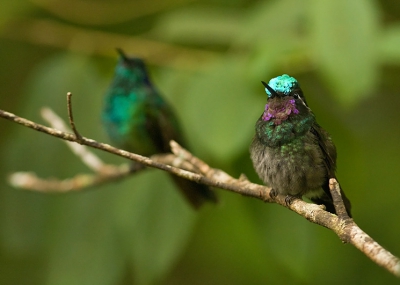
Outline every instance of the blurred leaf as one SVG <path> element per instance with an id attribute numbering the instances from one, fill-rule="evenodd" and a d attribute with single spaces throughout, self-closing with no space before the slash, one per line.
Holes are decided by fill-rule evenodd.
<path id="1" fill-rule="evenodd" d="M 282 0 L 278 1 L 261 1 L 246 11 L 241 27 L 238 30 L 235 44 L 241 46 L 246 46 L 251 47 L 260 43 L 268 44 L 285 49 L 286 47 L 290 46 L 292 41 L 301 35 L 302 30 L 301 29 L 307 1 L 289 0 Z M 283 42 L 286 41 L 285 44 L 279 44 L 279 42 Z"/>
<path id="2" fill-rule="evenodd" d="M 124 242 L 124 248 L 128 249 L 127 253 L 133 261 L 135 284 L 151 284 L 162 279 L 174 265 L 177 259 L 182 253 L 186 246 L 196 219 L 195 212 L 190 207 L 165 173 L 158 171 L 148 171 L 136 176 L 123 186 L 119 183 L 120 189 L 115 195 L 115 212 L 118 228 Z"/>
<path id="3" fill-rule="evenodd" d="M 254 53 L 249 62 L 249 67 L 247 71 L 247 79 L 258 83 L 262 80 L 267 81 L 271 78 L 284 73 L 292 74 L 309 70 L 310 68 L 306 55 L 303 51 L 305 46 L 299 41 L 294 40 L 287 46 L 288 41 L 284 40 L 277 40 L 272 44 L 269 42 L 260 43 L 259 46 L 254 47 Z M 256 82 L 255 78 L 259 79 Z"/>
<path id="4" fill-rule="evenodd" d="M 49 58 L 32 71 L 32 75 L 26 86 L 27 97 L 21 114 L 28 118 L 47 125 L 40 116 L 40 109 L 44 106 L 50 107 L 67 122 L 66 92 L 70 91 L 74 93 L 72 101 L 76 125 L 81 134 L 90 137 L 102 130 L 92 126 L 99 126 L 100 116 L 100 103 L 103 97 L 97 95 L 102 93 L 103 85 L 87 57 L 70 54 L 59 54 Z M 74 175 L 81 170 L 87 169 L 70 151 L 62 141 L 24 128 L 19 128 L 14 144 L 10 148 L 12 152 L 16 152 L 12 164 L 19 165 L 24 165 L 24 169 L 14 169 L 18 171 L 30 171 L 34 170 L 40 175 L 57 175 L 60 179 L 64 175 Z M 64 167 L 74 162 L 77 168 Z M 30 156 L 30 161 L 26 162 L 28 152 Z M 46 152 L 43 152 L 43 146 L 46 146 Z"/>
<path id="5" fill-rule="evenodd" d="M 214 279 L 216 284 L 258 284 L 260 280 L 281 280 L 279 284 L 290 284 L 290 280 L 280 273 L 280 265 L 271 257 L 264 244 L 269 243 L 270 238 L 266 239 L 261 233 L 266 223 L 260 224 L 253 214 L 254 208 L 262 208 L 264 212 L 271 213 L 269 206 L 254 199 L 248 199 L 229 193 L 220 190 L 221 203 L 218 207 L 214 207 L 203 216 L 199 227 L 194 238 L 194 251 L 189 260 L 195 264 L 188 269 L 192 271 L 190 276 L 182 282 L 180 284 L 204 284 L 195 280 L 201 279 L 203 275 L 208 279 Z M 204 267 L 200 260 L 207 260 L 207 267 Z M 207 250 L 204 249 L 207 244 Z"/>
<path id="6" fill-rule="evenodd" d="M 368 95 L 376 85 L 377 81 L 377 55 L 376 50 L 377 34 L 379 26 L 378 19 L 378 9 L 371 0 L 360 0 L 348 1 L 344 0 L 334 1 L 327 0 L 323 1 L 318 0 L 311 3 L 310 8 L 310 23 L 312 39 L 311 43 L 316 59 L 326 80 L 337 97 L 343 104 L 351 104 L 357 101 L 360 97 Z"/>
<path id="7" fill-rule="evenodd" d="M 158 0 L 148 1 L 144 0 L 134 1 L 85 1 L 75 0 L 66 2 L 59 0 L 30 0 L 37 5 L 63 19 L 77 23 L 87 25 L 106 25 L 115 24 L 128 21 L 137 18 L 157 13 L 163 10 L 169 9 L 175 6 L 179 6 L 193 0 Z"/>
<path id="8" fill-rule="evenodd" d="M 308 273 L 308 268 L 307 264 L 313 259 L 314 251 L 314 245 L 316 237 L 315 225 L 308 223 L 285 209 L 280 208 L 269 211 L 258 212 L 256 217 L 261 223 L 265 225 L 260 227 L 260 231 L 263 233 L 264 239 L 269 241 L 263 245 L 269 250 L 270 258 L 290 272 L 294 279 L 300 281 L 299 284 L 310 284 L 310 276 Z"/>
<path id="9" fill-rule="evenodd" d="M 46 106 L 51 108 L 57 112 L 60 116 L 67 120 L 67 116 L 66 95 L 68 91 L 73 93 L 72 101 L 75 118 L 75 123 L 84 136 L 89 136 L 85 131 L 99 131 L 92 126 L 98 126 L 100 119 L 100 114 L 103 95 L 107 82 L 100 78 L 90 58 L 86 56 L 70 53 L 59 53 L 49 58 L 32 71 L 32 76 L 28 82 L 26 90 L 29 92 L 29 97 L 26 101 L 26 107 L 28 112 L 38 118 L 41 107 Z"/>
<path id="10" fill-rule="evenodd" d="M 69 54 L 60 54 L 50 57 L 32 70 L 30 78 L 25 85 L 26 91 L 26 96 L 22 102 L 25 106 L 17 113 L 32 120 L 44 123 L 39 113 L 42 106 L 48 106 L 57 111 L 60 116 L 66 118 L 66 92 L 72 90 L 86 98 L 80 98 L 77 94 L 74 98 L 74 105 L 76 111 L 84 111 L 86 119 L 80 120 L 81 116 L 76 113 L 78 129 L 84 130 L 89 128 L 86 124 L 91 124 L 90 128 L 97 124 L 93 123 L 93 116 L 87 116 L 95 111 L 98 107 L 92 96 L 86 95 L 96 91 L 100 85 L 94 69 L 87 58 Z M 61 178 L 74 175 L 81 171 L 87 171 L 86 167 L 70 152 L 62 141 L 26 128 L 15 126 L 15 131 L 9 137 L 9 141 L 5 142 L 2 154 L 4 153 L 3 162 L 8 167 L 8 172 L 15 171 L 33 171 L 43 177 L 55 176 Z M 4 203 L 3 207 L 8 214 L 3 217 L 6 228 L 3 232 L 3 238 L 9 249 L 18 252 L 37 250 L 45 242 L 43 230 L 47 220 L 48 208 L 51 201 L 47 195 L 20 191 L 6 187 L 7 190 L 2 198 Z M 8 173 L 3 173 L 2 179 L 5 180 Z M 17 96 L 15 93 L 7 96 Z"/>
<path id="11" fill-rule="evenodd" d="M 126 260 L 116 238 L 113 217 L 108 206 L 109 197 L 114 194 L 111 192 L 102 192 L 101 191 L 64 196 L 53 213 L 52 230 L 48 232 L 49 236 L 48 240 L 50 249 L 47 284 L 76 284 L 74 285 L 85 284 L 115 284 L 122 279 L 125 268 Z"/>
<path id="12" fill-rule="evenodd" d="M 284 0 L 282 1 L 267 1 L 259 2 L 247 11 L 240 29 L 239 28 L 234 46 L 238 49 L 246 48 L 250 50 L 251 55 L 246 75 L 249 79 L 253 80 L 256 78 L 267 80 L 271 77 L 277 75 L 276 71 L 292 74 L 301 71 L 309 69 L 307 46 L 304 36 L 304 17 L 307 5 L 305 1 L 299 1 L 304 3 L 300 6 L 298 0 Z"/>
<path id="13" fill-rule="evenodd" d="M 33 119 L 43 123 L 43 120 L 40 115 L 41 108 L 45 106 L 51 108 L 65 120 L 67 120 L 67 111 L 66 96 L 67 92 L 73 92 L 73 97 L 72 101 L 74 113 L 78 118 L 75 118 L 78 129 L 83 127 L 85 132 L 85 128 L 92 130 L 94 125 L 98 125 L 99 122 L 102 98 L 105 88 L 105 82 L 99 76 L 90 57 L 69 53 L 57 53 L 44 60 L 31 71 L 31 75 L 25 84 L 25 97 L 20 112 L 23 112 L 29 119 Z"/>
<path id="14" fill-rule="evenodd" d="M 0 237 L 4 255 L 8 254 L 18 256 L 39 254 L 43 249 L 46 242 L 44 230 L 47 222 L 49 202 L 45 196 L 19 191 L 7 185 L 2 186 L 3 191 L 1 198 L 2 203 L 0 221 L 1 228 Z M 9 161 L 8 156 L 2 155 L 4 158 L 3 162 L 6 163 Z M 4 185 L 5 175 L 1 175 L 1 179 Z"/>
<path id="15" fill-rule="evenodd" d="M 19 16 L 27 11 L 32 8 L 30 1 L 24 0 L 14 1 L 10 1 L 3 0 L 0 4 L 0 32 L 2 27 L 9 20 L 15 17 Z"/>
<path id="16" fill-rule="evenodd" d="M 382 31 L 380 40 L 379 44 L 380 52 L 380 58 L 384 63 L 391 64 L 400 64 L 400 52 L 399 48 L 400 44 L 400 24 L 395 24 L 386 28 Z"/>
<path id="17" fill-rule="evenodd" d="M 258 97 L 253 95 L 253 91 L 245 80 L 243 70 L 247 69 L 243 61 L 237 59 L 227 58 L 226 60 L 214 65 L 205 73 L 193 78 L 186 91 L 187 95 L 181 104 L 183 117 L 185 122 L 190 128 L 191 138 L 197 145 L 201 145 L 209 155 L 211 153 L 222 161 L 229 161 L 240 149 L 249 145 L 254 132 L 254 125 L 259 115 L 261 114 L 264 102 Z"/>
<path id="18" fill-rule="evenodd" d="M 197 6 L 173 11 L 164 15 L 158 20 L 156 28 L 152 32 L 153 35 L 161 39 L 172 41 L 178 41 L 189 44 L 197 44 L 201 45 L 208 44 L 227 44 L 233 40 L 237 30 L 240 26 L 240 16 L 237 11 L 230 9 L 218 9 L 205 6 L 199 7 Z"/>

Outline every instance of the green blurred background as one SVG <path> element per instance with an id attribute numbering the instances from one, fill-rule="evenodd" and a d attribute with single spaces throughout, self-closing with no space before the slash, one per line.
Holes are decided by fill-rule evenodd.
<path id="1" fill-rule="evenodd" d="M 92 0 L 2 0 L 0 6 L 0 108 L 43 123 L 39 113 L 42 106 L 48 106 L 66 119 L 66 92 L 72 92 L 76 124 L 83 136 L 109 142 L 99 124 L 102 97 L 111 79 L 117 56 L 116 47 L 146 59 L 154 81 L 173 105 L 181 120 L 194 153 L 210 164 L 235 176 L 245 173 L 252 181 L 260 182 L 253 171 L 248 153 L 248 146 L 254 132 L 254 124 L 264 109 L 266 98 L 261 82 L 286 72 L 298 79 L 320 124 L 330 132 L 339 150 L 338 177 L 353 205 L 353 215 L 359 226 L 395 255 L 400 255 L 399 201 L 400 169 L 399 153 L 400 137 L 400 3 L 395 0 L 291 0 L 271 1 L 219 0 L 96 1 Z M 17 171 L 33 171 L 42 177 L 68 178 L 78 173 L 91 173 L 61 141 L 0 119 L 0 284 L 351 284 L 398 284 L 399 280 L 373 263 L 351 245 L 343 245 L 334 234 L 281 207 L 219 190 L 221 204 L 204 206 L 199 212 L 192 211 L 179 195 L 164 173 L 152 169 L 133 177 L 80 193 L 48 195 L 14 189 L 7 182 L 8 174 Z M 106 162 L 120 164 L 124 160 L 96 151 Z"/>

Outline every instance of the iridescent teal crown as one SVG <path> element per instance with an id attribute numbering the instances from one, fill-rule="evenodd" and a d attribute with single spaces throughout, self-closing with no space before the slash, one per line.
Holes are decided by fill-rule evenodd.
<path id="1" fill-rule="evenodd" d="M 285 95 L 289 95 L 293 89 L 299 88 L 299 85 L 296 79 L 286 74 L 282 75 L 274 78 L 269 81 L 268 85 L 277 92 Z M 265 89 L 266 92 L 269 98 L 272 96 L 271 92 L 266 88 Z"/>

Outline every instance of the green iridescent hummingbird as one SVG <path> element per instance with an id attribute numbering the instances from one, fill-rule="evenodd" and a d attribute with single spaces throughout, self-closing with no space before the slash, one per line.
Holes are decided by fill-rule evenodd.
<path id="1" fill-rule="evenodd" d="M 273 189 L 272 196 L 278 194 L 286 195 L 289 200 L 295 197 L 300 198 L 304 195 L 317 204 L 324 204 L 328 212 L 335 213 L 335 209 L 329 189 L 329 178 L 335 178 L 336 162 L 337 155 L 335 146 L 330 136 L 323 128 L 319 126 L 312 111 L 307 104 L 302 91 L 296 79 L 285 74 L 270 80 L 268 84 L 262 81 L 268 97 L 263 114 L 258 120 L 255 127 L 255 135 L 250 147 L 250 152 L 253 165 L 261 180 Z M 347 212 L 351 217 L 351 203 L 342 191 L 342 196 Z"/>
<path id="2" fill-rule="evenodd" d="M 117 49 L 120 55 L 120 58 L 115 70 L 114 78 L 108 91 L 105 96 L 105 102 L 102 117 L 105 128 L 112 142 L 120 148 L 146 156 L 150 156 L 154 154 L 171 152 L 169 144 L 170 140 L 174 140 L 185 147 L 184 141 L 178 121 L 173 111 L 166 101 L 161 96 L 150 80 L 144 61 L 140 58 L 128 57 L 121 49 Z M 182 193 L 196 209 L 206 201 L 216 201 L 216 197 L 214 192 L 206 186 L 172 175 L 170 175 Z M 132 168 L 138 167 L 138 163 L 133 163 Z"/>

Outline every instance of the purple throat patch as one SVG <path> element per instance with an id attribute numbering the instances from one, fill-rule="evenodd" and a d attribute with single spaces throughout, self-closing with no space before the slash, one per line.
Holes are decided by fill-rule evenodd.
<path id="1" fill-rule="evenodd" d="M 265 110 L 263 114 L 262 118 L 264 121 L 268 121 L 272 119 L 274 119 L 275 126 L 276 125 L 280 125 L 283 121 L 287 120 L 290 114 L 297 114 L 300 112 L 299 111 L 296 107 L 295 101 L 294 99 L 290 99 L 282 102 L 276 103 L 266 104 L 265 106 Z"/>

